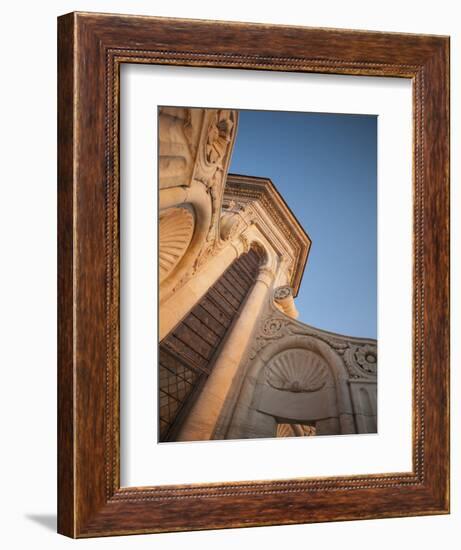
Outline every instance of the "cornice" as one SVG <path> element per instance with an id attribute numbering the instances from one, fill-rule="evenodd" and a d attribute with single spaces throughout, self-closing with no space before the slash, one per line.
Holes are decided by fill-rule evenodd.
<path id="1" fill-rule="evenodd" d="M 233 174 L 228 174 L 224 191 L 224 200 L 235 200 L 242 199 L 246 202 L 257 202 L 282 234 L 293 253 L 294 263 L 290 282 L 295 297 L 298 293 L 312 241 L 271 180 L 266 178 Z"/>

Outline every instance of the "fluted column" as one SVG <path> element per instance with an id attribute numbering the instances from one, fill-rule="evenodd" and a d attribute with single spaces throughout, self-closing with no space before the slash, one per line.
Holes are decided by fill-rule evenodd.
<path id="1" fill-rule="evenodd" d="M 178 437 L 179 441 L 207 440 L 211 438 L 216 424 L 237 371 L 249 342 L 260 311 L 264 304 L 269 288 L 271 288 L 274 276 L 273 271 L 263 266 L 260 271 L 253 287 L 237 320 L 222 349 L 210 375 L 203 389 L 183 425 Z"/>

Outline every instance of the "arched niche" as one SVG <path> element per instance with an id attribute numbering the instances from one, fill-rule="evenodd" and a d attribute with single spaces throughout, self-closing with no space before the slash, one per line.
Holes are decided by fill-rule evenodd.
<path id="1" fill-rule="evenodd" d="M 180 203 L 161 209 L 159 213 L 159 241 L 160 247 L 167 241 L 171 241 L 170 236 L 174 226 L 168 222 L 176 220 L 180 226 L 181 235 L 178 242 L 171 245 L 177 247 L 178 256 L 173 265 L 167 272 L 163 272 L 160 264 L 160 302 L 164 301 L 181 279 L 193 266 L 205 243 L 210 225 L 212 213 L 212 204 L 211 199 L 204 185 L 195 181 L 185 192 Z M 159 257 L 166 252 L 160 248 Z M 167 193 L 175 190 L 166 190 Z"/>
<path id="2" fill-rule="evenodd" d="M 274 332 L 274 339 L 257 354 L 244 377 L 243 384 L 236 403 L 227 433 L 227 438 L 238 438 L 275 437 L 278 423 L 316 424 L 318 435 L 326 434 L 355 433 L 352 405 L 348 384 L 347 372 L 341 359 L 328 344 L 312 336 L 291 334 L 279 335 Z M 273 329 L 269 328 L 265 336 L 270 336 Z M 278 327 L 275 322 L 268 327 Z"/>
<path id="3" fill-rule="evenodd" d="M 335 380 L 325 359 L 317 353 L 302 347 L 286 349 L 274 355 L 259 372 L 256 390 L 253 397 L 252 408 L 260 413 L 273 417 L 277 423 L 284 422 L 294 424 L 316 425 L 317 422 L 333 418 L 338 418 L 338 410 Z"/>
<path id="4" fill-rule="evenodd" d="M 242 235 L 244 239 L 248 242 L 248 246 L 256 252 L 261 259 L 261 268 L 270 270 L 271 272 L 275 273 L 277 269 L 277 261 L 278 263 L 277 255 L 271 245 L 255 225 L 251 225 Z"/>

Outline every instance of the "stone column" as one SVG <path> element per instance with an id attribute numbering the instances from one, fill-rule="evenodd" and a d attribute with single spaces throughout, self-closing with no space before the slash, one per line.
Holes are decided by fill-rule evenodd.
<path id="1" fill-rule="evenodd" d="M 202 270 L 175 293 L 170 296 L 167 300 L 160 304 L 159 327 L 159 342 L 163 339 L 184 317 L 192 308 L 206 293 L 222 274 L 240 254 L 244 251 L 245 247 L 243 241 L 237 240 L 227 246 L 216 256 L 210 260 Z"/>
<path id="2" fill-rule="evenodd" d="M 260 271 L 253 287 L 237 320 L 228 336 L 210 375 L 200 395 L 184 423 L 177 440 L 182 441 L 208 440 L 212 437 L 214 429 L 244 354 L 249 342 L 260 311 L 264 304 L 269 288 L 271 288 L 274 275 L 270 269 L 263 267 Z"/>

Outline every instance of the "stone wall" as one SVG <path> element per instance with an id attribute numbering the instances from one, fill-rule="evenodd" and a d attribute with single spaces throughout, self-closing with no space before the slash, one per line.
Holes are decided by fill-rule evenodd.
<path id="1" fill-rule="evenodd" d="M 278 294 L 275 289 L 261 312 L 249 345 L 213 435 L 216 439 L 237 439 L 267 437 L 276 437 L 278 424 L 283 423 L 313 425 L 316 429 L 316 435 L 325 435 L 359 433 L 375 433 L 377 429 L 377 346 L 375 340 L 352 338 L 320 330 L 300 322 L 281 312 L 275 304 L 274 296 Z"/>

